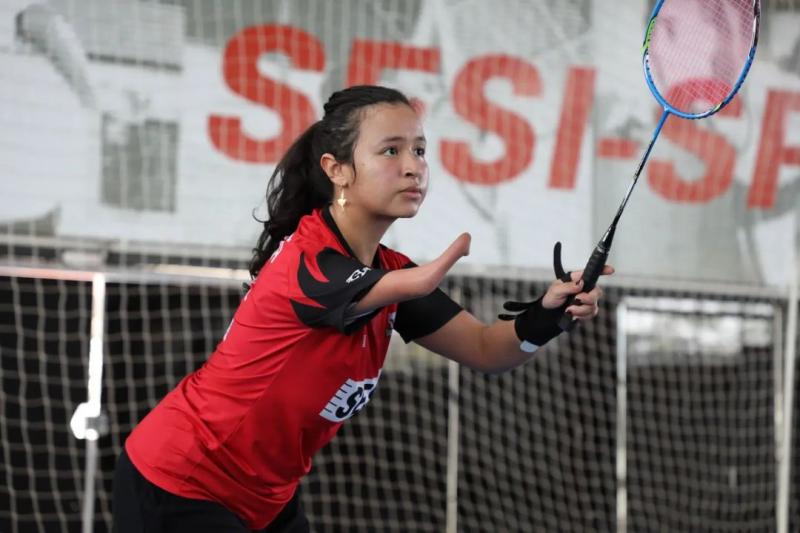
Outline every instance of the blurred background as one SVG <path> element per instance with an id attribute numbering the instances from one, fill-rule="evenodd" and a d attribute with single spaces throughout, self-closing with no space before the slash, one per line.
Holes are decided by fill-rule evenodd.
<path id="1" fill-rule="evenodd" d="M 473 233 L 472 248 L 442 288 L 484 320 L 492 320 L 507 298 L 532 298 L 552 279 L 552 246 L 561 240 L 568 268 L 580 268 L 615 212 L 661 112 L 642 76 L 641 43 L 652 0 L 579 0 L 225 0 L 4 0 L 0 5 L 0 474 L 0 532 L 110 531 L 111 479 L 116 458 L 129 431 L 180 379 L 203 363 L 220 339 L 238 304 L 250 254 L 261 228 L 266 183 L 284 149 L 320 115 L 329 93 L 349 85 L 369 83 L 393 86 L 424 102 L 431 182 L 425 205 L 416 218 L 396 222 L 384 242 L 420 262 L 434 258 L 463 230 Z M 709 120 L 668 122 L 622 220 L 609 262 L 615 266 L 598 319 L 553 342 L 529 364 L 498 377 L 476 373 L 394 339 L 377 395 L 320 455 L 302 489 L 304 504 L 317 531 L 795 531 L 800 523 L 794 407 L 800 196 L 800 0 L 765 0 L 757 59 L 743 88 L 731 104 Z"/>

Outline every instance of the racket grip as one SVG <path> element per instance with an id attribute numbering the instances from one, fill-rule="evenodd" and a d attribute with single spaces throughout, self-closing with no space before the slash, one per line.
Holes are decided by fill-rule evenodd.
<path id="1" fill-rule="evenodd" d="M 587 292 L 592 290 L 595 286 L 599 277 L 602 272 L 609 254 L 609 249 L 599 244 L 598 244 L 587 262 L 582 274 L 583 285 L 582 292 Z M 559 320 L 558 326 L 565 331 L 570 331 L 574 326 L 576 321 L 568 313 L 564 312 Z M 564 309 L 574 304 L 575 296 L 570 296 L 564 305 Z"/>

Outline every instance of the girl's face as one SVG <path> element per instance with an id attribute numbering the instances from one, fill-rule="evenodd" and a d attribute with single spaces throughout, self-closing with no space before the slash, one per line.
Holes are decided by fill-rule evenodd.
<path id="1" fill-rule="evenodd" d="M 353 157 L 354 177 L 344 191 L 349 207 L 364 210 L 367 214 L 381 218 L 405 218 L 414 216 L 425 198 L 428 182 L 428 167 L 425 156 L 426 143 L 420 118 L 412 108 L 403 104 L 377 104 L 366 109 L 362 117 Z"/>

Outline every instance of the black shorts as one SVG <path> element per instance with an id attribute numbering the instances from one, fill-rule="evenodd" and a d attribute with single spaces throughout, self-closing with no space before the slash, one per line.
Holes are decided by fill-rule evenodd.
<path id="1" fill-rule="evenodd" d="M 211 501 L 186 498 L 174 495 L 161 489 L 144 478 L 132 463 L 123 449 L 119 457 L 113 480 L 113 533 L 248 533 L 252 531 L 245 524 L 243 520 L 223 506 Z M 299 490 L 293 497 L 275 519 L 265 529 L 255 530 L 261 533 L 309 533 L 310 527 L 300 504 Z"/>

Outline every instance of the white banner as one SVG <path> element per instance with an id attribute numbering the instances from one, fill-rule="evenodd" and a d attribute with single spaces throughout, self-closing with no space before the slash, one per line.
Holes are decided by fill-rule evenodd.
<path id="1" fill-rule="evenodd" d="M 365 0 L 350 0 L 335 8 L 328 2 L 230 2 L 225 13 L 209 12 L 205 3 L 186 1 L 182 7 L 149 2 L 55 1 L 45 4 L 14 0 L 0 6 L 0 97 L 3 103 L 0 139 L 0 223 L 6 232 L 58 237 L 251 248 L 260 230 L 251 213 L 263 214 L 265 185 L 285 144 L 321 114 L 322 104 L 332 90 L 355 83 L 381 83 L 397 87 L 425 102 L 431 185 L 426 203 L 415 220 L 396 222 L 384 241 L 421 262 L 437 254 L 462 230 L 473 233 L 472 264 L 550 268 L 553 242 L 562 241 L 568 266 L 580 267 L 614 215 L 660 112 L 641 75 L 641 41 L 650 3 L 639 0 L 609 2 L 397 2 L 382 12 Z M 693 123 L 670 118 L 620 225 L 611 260 L 622 274 L 755 283 L 785 282 L 800 197 L 800 14 L 796 11 L 767 11 L 755 65 L 740 95 L 717 116 Z"/>

